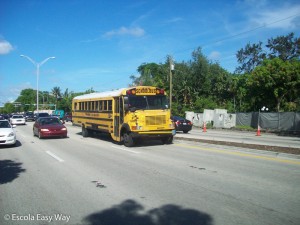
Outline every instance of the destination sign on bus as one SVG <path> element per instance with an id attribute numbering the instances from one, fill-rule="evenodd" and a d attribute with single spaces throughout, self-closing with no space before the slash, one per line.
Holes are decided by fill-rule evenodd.
<path id="1" fill-rule="evenodd" d="M 156 88 L 142 87 L 140 88 L 136 88 L 136 95 L 156 95 Z"/>

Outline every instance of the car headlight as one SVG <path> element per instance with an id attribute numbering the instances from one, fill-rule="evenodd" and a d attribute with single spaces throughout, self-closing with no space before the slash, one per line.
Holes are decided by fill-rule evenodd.
<path id="1" fill-rule="evenodd" d="M 14 136 L 14 132 L 12 132 L 7 136 L 9 137 L 13 137 Z"/>
<path id="2" fill-rule="evenodd" d="M 41 129 L 41 131 L 49 131 L 49 129 Z"/>
<path id="3" fill-rule="evenodd" d="M 66 128 L 62 128 L 63 129 L 60 129 L 64 131 L 68 129 Z"/>

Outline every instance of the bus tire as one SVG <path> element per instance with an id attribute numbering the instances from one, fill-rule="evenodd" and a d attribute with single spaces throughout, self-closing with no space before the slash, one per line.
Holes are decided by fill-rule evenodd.
<path id="1" fill-rule="evenodd" d="M 163 145 L 164 144 L 172 144 L 173 140 L 173 136 L 168 136 L 170 137 L 166 137 L 162 138 Z"/>
<path id="2" fill-rule="evenodd" d="M 89 136 L 89 132 L 83 125 L 82 128 L 82 136 L 84 137 L 88 137 Z"/>
<path id="3" fill-rule="evenodd" d="M 134 146 L 134 141 L 130 132 L 126 132 L 123 134 L 123 138 L 124 144 L 126 147 L 130 147 Z"/>

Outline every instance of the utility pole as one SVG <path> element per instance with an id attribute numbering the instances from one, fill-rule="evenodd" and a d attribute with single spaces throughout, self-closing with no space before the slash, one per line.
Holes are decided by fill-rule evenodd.
<path id="1" fill-rule="evenodd" d="M 173 90 L 172 81 L 172 73 L 174 70 L 174 66 L 172 56 L 169 56 L 169 68 L 170 84 L 170 113 L 172 109 L 172 88 Z"/>

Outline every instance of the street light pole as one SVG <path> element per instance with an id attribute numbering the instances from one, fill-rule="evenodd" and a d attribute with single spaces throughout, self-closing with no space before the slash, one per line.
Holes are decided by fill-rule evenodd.
<path id="1" fill-rule="evenodd" d="M 38 63 L 37 63 L 29 57 L 25 55 L 20 55 L 20 56 L 25 58 L 29 60 L 34 66 L 36 66 L 37 83 L 37 114 L 39 111 L 39 79 L 40 67 L 49 60 L 51 59 L 55 59 L 55 57 L 49 57 L 43 60 L 42 62 Z"/>

